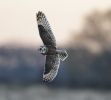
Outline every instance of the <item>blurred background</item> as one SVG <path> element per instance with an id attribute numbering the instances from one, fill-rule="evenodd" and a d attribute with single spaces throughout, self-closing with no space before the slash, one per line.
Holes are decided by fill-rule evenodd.
<path id="1" fill-rule="evenodd" d="M 22 0 L 0 0 L 0 100 L 111 100 L 111 7 L 111 0 L 82 0 L 84 1 L 78 0 L 26 0 L 28 1 Z M 45 13 L 50 23 L 55 36 L 57 40 L 57 44 L 59 48 L 66 48 L 69 55 L 65 62 L 61 62 L 59 72 L 57 76 L 53 82 L 45 84 L 42 83 L 42 75 L 44 67 L 45 61 L 45 57 L 38 52 L 38 48 L 43 44 L 39 36 L 36 19 L 36 14 L 39 10 Z"/>

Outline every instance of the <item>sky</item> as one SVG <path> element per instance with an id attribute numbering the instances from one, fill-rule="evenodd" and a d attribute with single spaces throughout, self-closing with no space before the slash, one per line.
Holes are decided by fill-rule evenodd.
<path id="1" fill-rule="evenodd" d="M 78 30 L 82 27 L 82 23 L 84 16 L 93 11 L 97 9 L 98 10 L 106 10 L 110 8 L 111 6 L 111 0 L 0 0 L 0 45 L 13 44 L 29 46 L 35 46 L 42 45 L 42 42 L 39 36 L 36 19 L 36 13 L 39 11 L 43 11 L 46 15 L 49 22 L 56 38 L 58 46 L 59 45 L 63 45 L 67 44 L 70 39 L 72 32 Z"/>

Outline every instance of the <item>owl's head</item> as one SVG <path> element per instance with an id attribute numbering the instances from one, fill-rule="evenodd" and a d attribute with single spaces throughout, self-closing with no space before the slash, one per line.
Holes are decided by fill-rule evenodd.
<path id="1" fill-rule="evenodd" d="M 48 49 L 46 46 L 40 46 L 39 50 L 41 54 L 45 55 L 47 53 Z"/>

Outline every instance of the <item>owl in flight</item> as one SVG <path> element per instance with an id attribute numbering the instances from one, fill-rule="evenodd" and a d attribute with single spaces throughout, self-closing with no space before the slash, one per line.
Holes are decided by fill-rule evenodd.
<path id="1" fill-rule="evenodd" d="M 41 46 L 39 49 L 40 53 L 45 56 L 46 56 L 46 60 L 45 65 L 43 76 L 43 81 L 47 82 L 51 82 L 56 76 L 57 75 L 60 63 L 60 60 L 64 61 L 68 56 L 67 52 L 65 51 L 67 50 L 61 50 L 57 49 L 56 45 L 56 41 L 53 33 L 51 29 L 48 21 L 44 13 L 39 11 L 36 16 L 37 20 L 38 28 L 40 36 L 43 42 L 44 46 Z"/>

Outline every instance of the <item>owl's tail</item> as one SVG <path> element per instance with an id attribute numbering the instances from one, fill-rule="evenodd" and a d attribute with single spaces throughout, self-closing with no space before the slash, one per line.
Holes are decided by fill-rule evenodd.
<path id="1" fill-rule="evenodd" d="M 68 56 L 67 52 L 65 51 L 67 50 L 57 50 L 57 54 L 58 53 L 61 60 L 64 61 Z"/>

